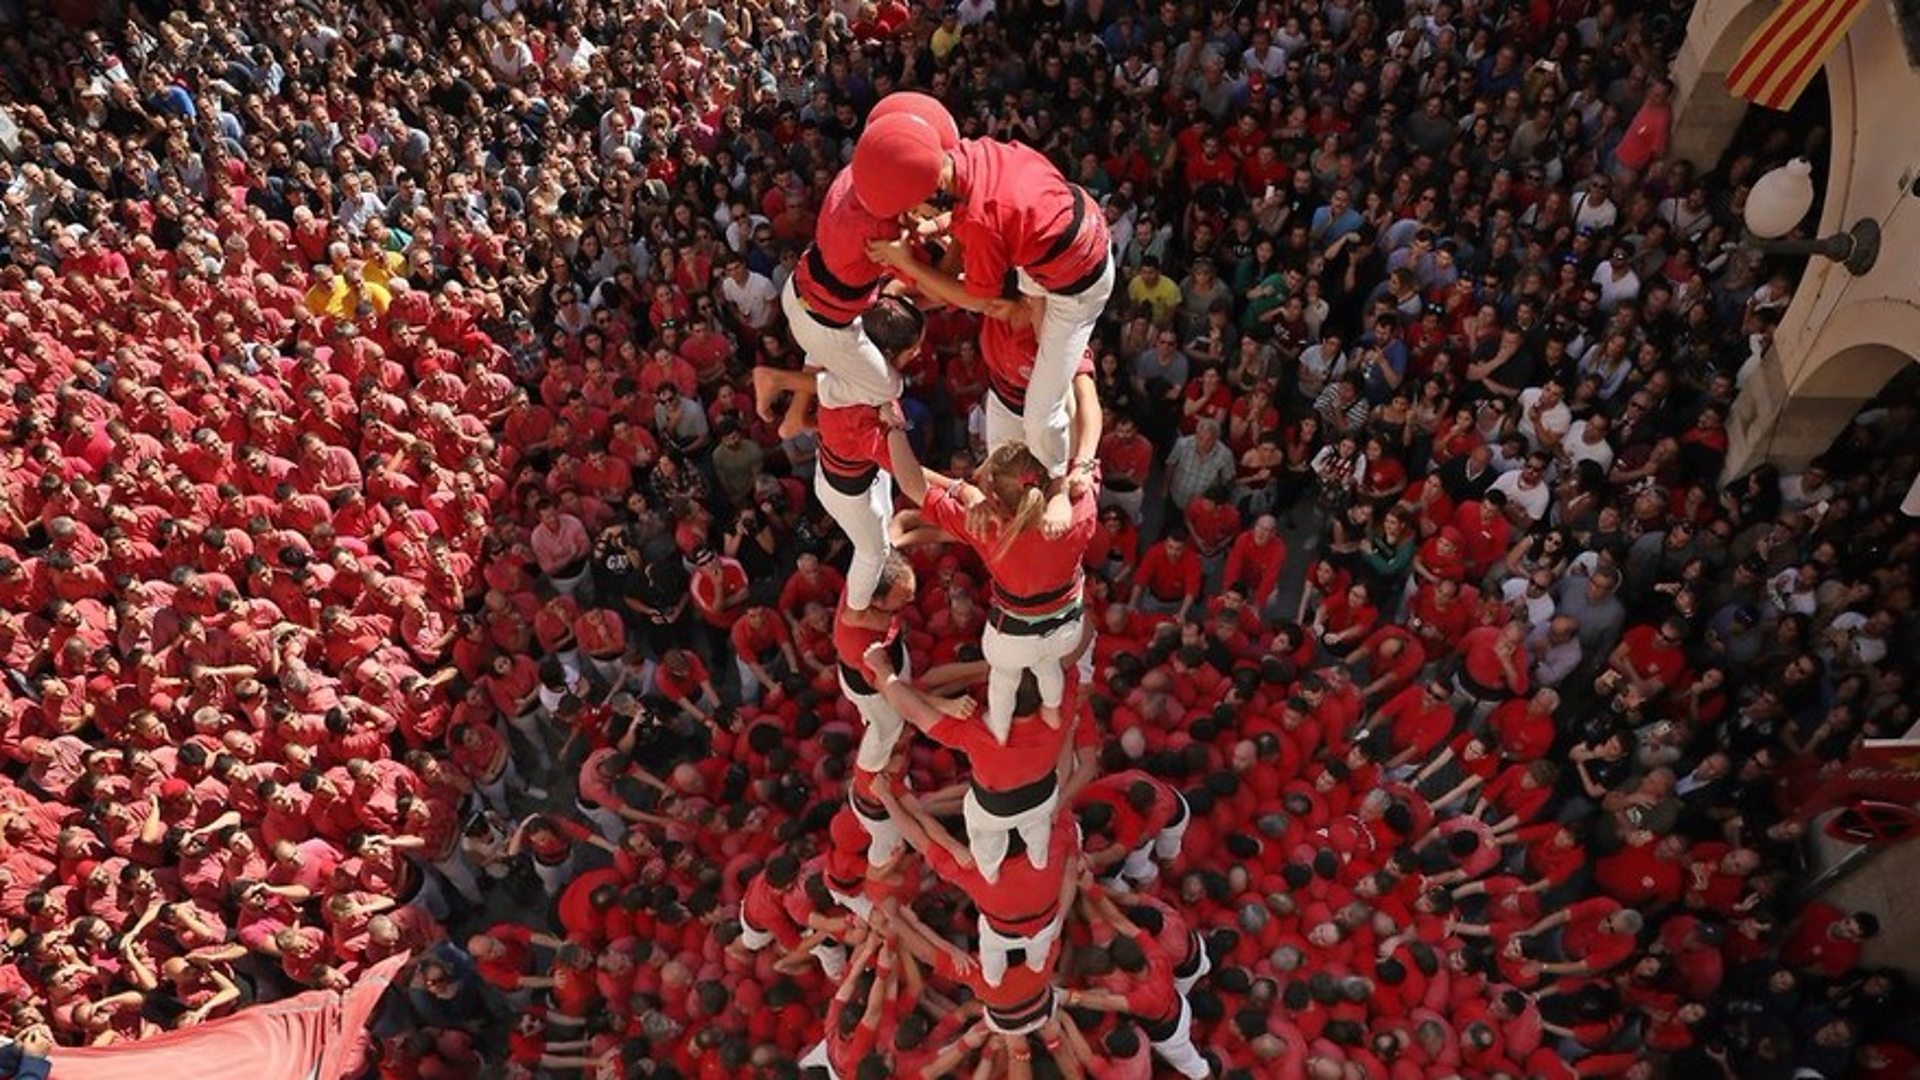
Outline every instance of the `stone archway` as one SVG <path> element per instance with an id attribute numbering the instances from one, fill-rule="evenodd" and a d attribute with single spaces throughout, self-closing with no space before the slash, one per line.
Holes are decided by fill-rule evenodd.
<path id="1" fill-rule="evenodd" d="M 1737 399 L 1729 423 L 1731 443 L 1725 475 L 1736 476 L 1767 460 L 1795 469 L 1825 451 L 1857 413 L 1862 403 L 1877 394 L 1893 377 L 1920 358 L 1911 349 L 1920 346 L 1920 304 L 1883 300 L 1843 306 L 1828 323 L 1832 332 L 1821 335 L 1820 350 L 1792 369 L 1776 347 L 1768 352 Z M 1889 342 L 1906 342 L 1914 344 L 1900 347 Z"/>
<path id="2" fill-rule="evenodd" d="M 1915 359 L 1906 352 L 1885 344 L 1865 344 L 1849 347 L 1828 358 L 1788 399 L 1773 427 L 1765 458 L 1784 465 L 1801 465 L 1827 450 L 1860 410 L 1861 404 L 1881 391 L 1889 381 Z"/>

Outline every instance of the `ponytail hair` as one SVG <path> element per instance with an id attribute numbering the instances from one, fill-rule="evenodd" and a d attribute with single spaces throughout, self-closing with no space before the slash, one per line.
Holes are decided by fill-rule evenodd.
<path id="1" fill-rule="evenodd" d="M 992 505 L 1001 524 L 995 555 L 1001 555 L 1022 531 L 1038 526 L 1046 508 L 1049 476 L 1047 469 L 1023 442 L 1008 442 L 992 451 L 976 473 L 976 481 Z"/>

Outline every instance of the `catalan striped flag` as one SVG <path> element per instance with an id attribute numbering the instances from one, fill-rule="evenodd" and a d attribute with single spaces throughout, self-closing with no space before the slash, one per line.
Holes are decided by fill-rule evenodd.
<path id="1" fill-rule="evenodd" d="M 1783 111 L 1791 107 L 1865 8 L 1868 0 L 1782 0 L 1779 6 L 1746 41 L 1740 55 L 1725 79 L 1732 94 L 1760 106 Z"/>

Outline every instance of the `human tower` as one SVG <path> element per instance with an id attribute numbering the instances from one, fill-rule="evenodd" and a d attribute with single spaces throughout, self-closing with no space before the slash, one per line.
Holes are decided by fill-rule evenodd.
<path id="1" fill-rule="evenodd" d="M 807 861 L 783 853 L 748 883 L 737 947 L 754 952 L 774 945 L 839 982 L 822 1041 L 801 1063 L 849 1080 L 938 1074 L 981 1058 L 994 1075 L 1028 1076 L 1035 1054 L 1049 1055 L 1071 1076 L 1094 1057 L 1067 1008 L 1126 1014 L 1132 1047 L 1103 1045 L 1107 1058 L 1154 1055 L 1189 1078 L 1211 1074 L 1192 1041 L 1186 993 L 1210 968 L 1200 937 L 1167 905 L 1134 892 L 1177 854 L 1189 813 L 1179 793 L 1141 772 L 1100 776 L 1094 762 L 1099 735 L 1077 719 L 1076 690 L 1091 669 L 1081 564 L 1095 529 L 1101 420 L 1087 347 L 1115 282 L 1107 224 L 1097 204 L 1035 149 L 991 139 L 962 139 L 946 108 L 925 94 L 894 93 L 874 108 L 852 158 L 825 193 L 815 237 L 780 298 L 806 369 L 755 371 L 758 407 L 769 419 L 785 394 L 783 428 L 818 427 L 816 493 L 852 542 L 853 558 L 833 625 L 841 687 L 863 721 L 847 801 L 832 824 L 830 849 Z M 989 369 L 985 461 L 968 477 L 945 477 L 918 462 L 898 406 L 902 374 L 924 337 L 924 309 L 942 303 L 982 314 L 981 353 Z M 915 577 L 899 547 L 942 540 L 972 547 L 990 577 L 990 613 L 982 633 L 985 701 L 967 695 L 977 669 L 912 673 L 899 613 L 915 598 Z M 920 737 L 965 754 L 971 775 L 952 791 L 912 792 L 905 783 L 907 750 Z M 928 926 L 912 904 L 928 871 L 964 892 L 972 909 L 952 925 Z M 972 991 L 969 1005 L 947 1011 L 937 1027 L 895 1006 L 920 991 L 927 972 Z M 1063 977 L 1063 938 L 1086 942 L 1072 981 Z M 895 512 L 894 487 L 914 506 Z"/>

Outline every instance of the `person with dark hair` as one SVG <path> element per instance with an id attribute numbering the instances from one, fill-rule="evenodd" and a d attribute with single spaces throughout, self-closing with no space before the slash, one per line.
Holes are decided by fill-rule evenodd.
<path id="1" fill-rule="evenodd" d="M 839 363 L 853 365 L 846 371 L 836 372 L 834 363 L 824 361 L 817 371 L 788 372 L 766 367 L 755 368 L 754 381 L 761 418 L 771 419 L 774 397 L 783 392 L 791 395 L 781 429 L 784 436 L 791 438 L 806 427 L 806 409 L 818 392 L 819 453 L 814 493 L 844 532 L 854 551 L 847 576 L 845 602 L 850 609 L 863 612 L 872 601 L 890 546 L 887 529 L 893 515 L 887 436 L 887 411 L 896 410 L 901 369 L 911 364 L 925 334 L 926 318 L 908 299 L 879 295 L 851 326 L 850 345 L 839 344 L 842 330 L 826 334 L 836 344 L 823 355 L 843 356 Z M 803 317 L 811 324 L 819 318 L 810 311 Z"/>
<path id="2" fill-rule="evenodd" d="M 1084 894 L 1084 908 L 1096 924 L 1096 934 L 1112 935 L 1110 945 L 1116 968 L 1125 981 L 1125 990 L 1071 989 L 1063 995 L 1063 1004 L 1069 1008 L 1085 1008 L 1105 1012 L 1124 1012 L 1138 1022 L 1156 1056 L 1182 1075 L 1196 1080 L 1211 1075 L 1211 1066 L 1194 1045 L 1191 1033 L 1193 1013 L 1185 995 L 1177 987 L 1171 959 L 1162 951 L 1153 936 L 1122 914 L 1105 891 L 1094 885 Z"/>
<path id="3" fill-rule="evenodd" d="M 1168 784 L 1142 770 L 1134 769 L 1102 777 L 1080 791 L 1078 807 L 1112 821 L 1113 843 L 1090 856 L 1090 863 L 1105 880 L 1122 880 L 1138 885 L 1148 885 L 1159 876 L 1159 863 L 1169 862 L 1178 857 L 1186 829 L 1192 818 L 1186 799 Z"/>

